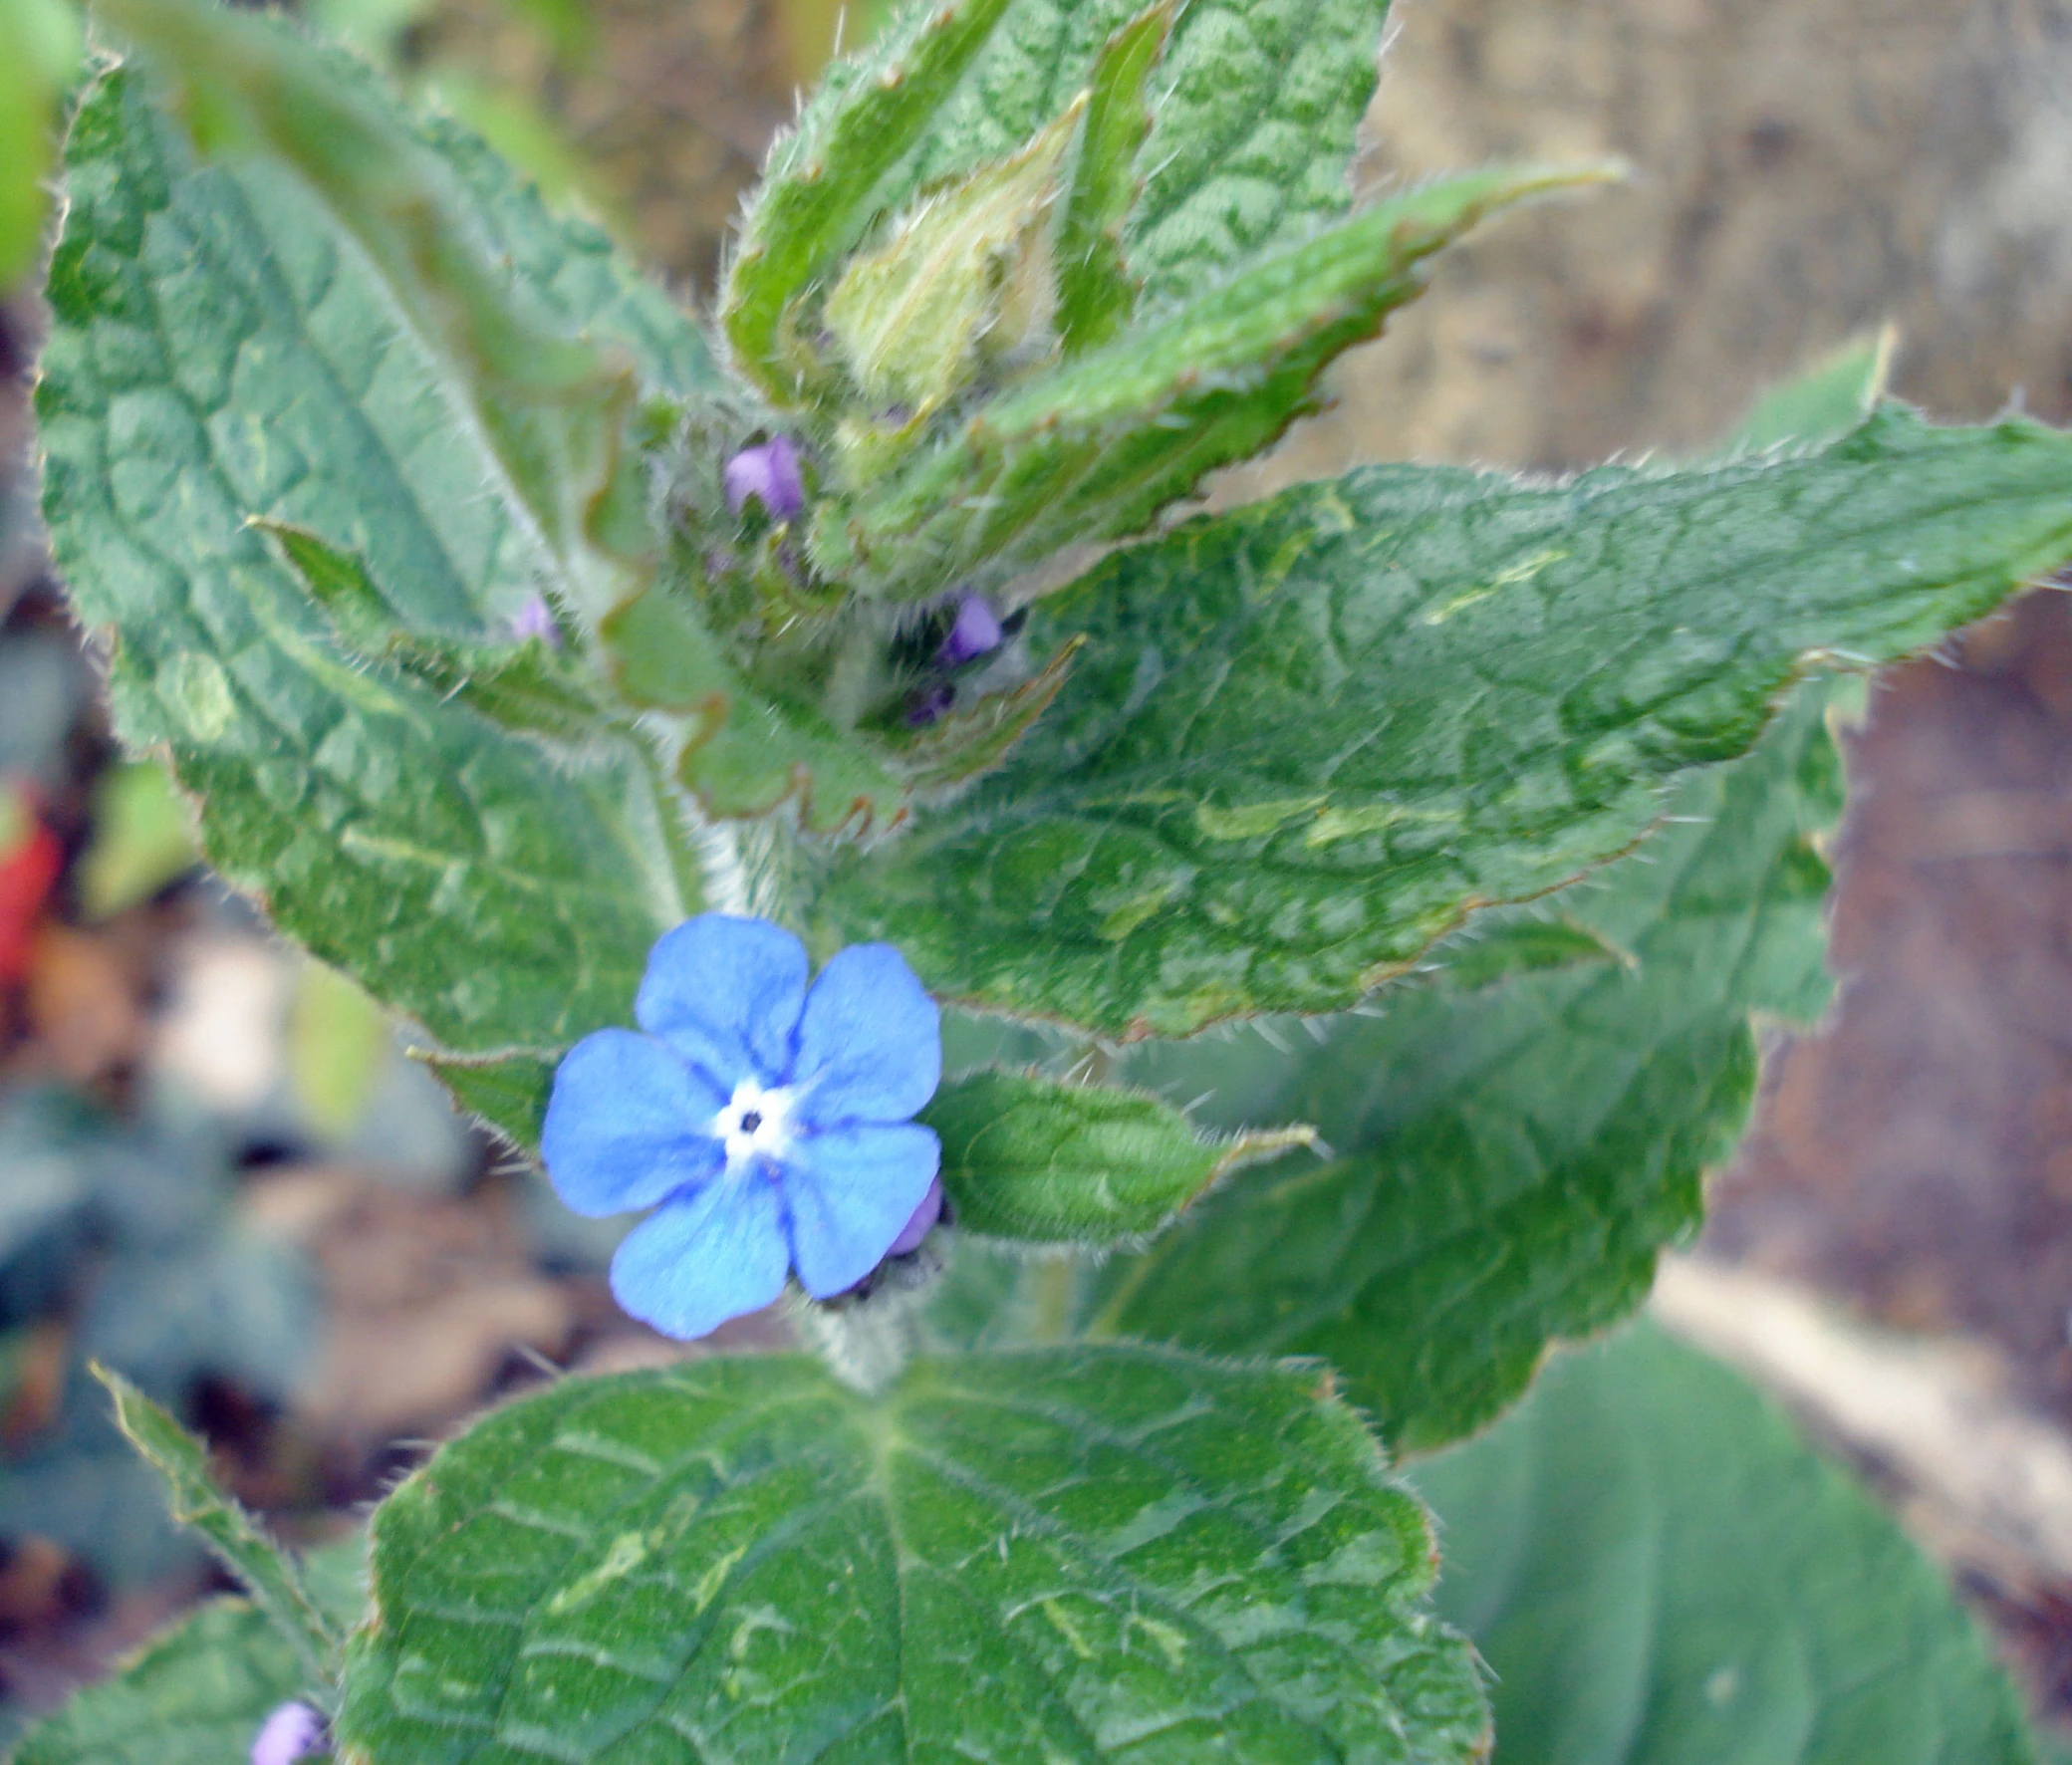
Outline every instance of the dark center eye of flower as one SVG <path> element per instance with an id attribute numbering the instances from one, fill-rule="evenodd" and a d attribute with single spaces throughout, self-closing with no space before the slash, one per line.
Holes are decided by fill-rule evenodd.
<path id="1" fill-rule="evenodd" d="M 743 1134 L 753 1135 L 760 1128 L 764 1120 L 760 1111 L 750 1110 L 743 1113 L 739 1123 L 739 1131 Z"/>

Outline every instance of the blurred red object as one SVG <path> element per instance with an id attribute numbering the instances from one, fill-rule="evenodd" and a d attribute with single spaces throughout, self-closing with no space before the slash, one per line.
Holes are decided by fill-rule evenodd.
<path id="1" fill-rule="evenodd" d="M 11 838 L 0 860 L 0 986 L 17 986 L 26 974 L 33 936 L 63 866 L 63 849 L 42 819 L 34 790 L 18 781 L 4 787 L 14 813 L 9 817 Z"/>

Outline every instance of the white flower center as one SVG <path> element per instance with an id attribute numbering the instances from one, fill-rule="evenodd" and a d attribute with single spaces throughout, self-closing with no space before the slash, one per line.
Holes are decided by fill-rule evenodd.
<path id="1" fill-rule="evenodd" d="M 781 1088 L 765 1090 L 753 1080 L 742 1080 L 728 1104 L 716 1115 L 710 1132 L 724 1143 L 728 1169 L 738 1168 L 757 1155 L 774 1159 L 782 1157 L 792 1139 L 788 1119 L 795 1100 L 792 1090 Z"/>

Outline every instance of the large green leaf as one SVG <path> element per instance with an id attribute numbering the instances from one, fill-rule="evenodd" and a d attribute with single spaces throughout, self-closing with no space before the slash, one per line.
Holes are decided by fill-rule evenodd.
<path id="1" fill-rule="evenodd" d="M 504 1409 L 445 1449 L 384 1505 L 375 1522 L 375 1621 L 355 1641 L 340 1732 L 348 1753 L 373 1765 L 516 1765 L 517 1760 L 1068 1760 L 1431 1761 L 1476 1759 L 1487 1736 L 1475 1671 L 1463 1644 L 1420 1614 L 1433 1562 L 1422 1512 L 1387 1477 L 1376 1445 L 1318 1369 L 1230 1367 L 1152 1350 L 1117 1348 L 917 1361 L 880 1400 L 859 1397 L 804 1358 L 707 1359 L 652 1373 L 569 1382 Z"/>
<path id="2" fill-rule="evenodd" d="M 104 1681 L 88 1686 L 25 1737 L 11 1756 L 11 1765 L 248 1765 L 254 1738 L 268 1714 L 288 1700 L 310 1700 L 321 1694 L 298 1653 L 276 1625 L 242 1599 L 212 1599 L 147 1643 Z M 357 1537 L 314 1553 L 305 1570 L 332 1623 L 342 1631 L 360 1622 L 365 1612 L 364 1541 Z"/>
<path id="3" fill-rule="evenodd" d="M 1213 1090 L 1197 1113 L 1208 1122 L 1310 1121 L 1340 1156 L 1326 1166 L 1298 1158 L 1235 1178 L 1143 1255 L 1105 1264 L 1085 1305 L 1097 1330 L 1174 1340 L 1214 1352 L 1316 1352 L 1330 1357 L 1393 1441 L 1406 1448 L 1435 1444 L 1476 1428 L 1526 1386 L 1550 1338 L 1599 1328 L 1638 1305 L 1651 1283 L 1656 1253 L 1701 1217 L 1701 1173 L 1730 1149 L 1752 1101 L 1757 1056 L 1750 1014 L 1807 1020 L 1827 998 L 1820 910 L 1828 874 L 1812 843 L 1841 807 L 1840 771 L 1817 694 L 1808 691 L 1747 761 L 1693 776 L 1673 800 L 1676 820 L 1638 853 L 1549 904 L 1619 953 L 1470 990 L 1446 984 L 1405 985 L 1385 995 L 1378 1016 L 1347 1016 L 1320 1028 L 1320 1047 L 1292 1026 L 1282 1054 L 1253 1034 L 1146 1052 L 1131 1077 L 1189 1097 Z"/>
<path id="4" fill-rule="evenodd" d="M 1076 634 L 1087 639 L 1057 702 L 999 771 L 908 838 L 842 865 L 821 905 L 840 937 L 890 937 L 939 995 L 986 1009 L 1062 1019 L 1120 1037 L 1184 1034 L 1232 1014 L 1346 1007 L 1478 905 L 1543 892 L 1632 845 L 1663 813 L 1662 785 L 1680 770 L 1743 753 L 1794 676 L 1826 660 L 1863 665 L 1916 650 L 2072 556 L 2072 438 L 2024 420 L 1973 430 L 1932 428 L 1894 409 L 1822 451 L 1682 474 L 1607 468 L 1550 488 L 1455 469 L 1376 466 L 1186 527 L 1115 558 L 1038 608 L 1030 626 L 1037 655 Z"/>
<path id="5" fill-rule="evenodd" d="M 1560 1355 L 1522 1404 L 1486 1434 L 1417 1468 L 1415 1480 L 1441 1517 L 1447 1550 L 1439 1607 L 1472 1636 L 1493 1673 L 1498 1765 L 2024 1765 L 2033 1757 L 2010 1684 L 1974 1625 L 1929 1562 L 1855 1485 L 1804 1448 L 1775 1409 L 1731 1374 L 1650 1328 L 1636 1328 L 1604 1346 Z"/>
<path id="6" fill-rule="evenodd" d="M 670 336 L 581 238 L 560 232 L 517 195 L 470 211 L 470 192 L 495 181 L 481 155 L 443 181 L 424 166 L 445 161 L 382 108 L 370 81 L 341 73 L 326 101 L 373 141 L 343 132 L 331 181 L 275 151 L 244 152 L 204 83 L 188 104 L 222 156 L 208 160 L 148 100 L 138 71 L 105 74 L 83 103 L 68 147 L 70 212 L 49 285 L 54 324 L 39 386 L 47 509 L 57 558 L 84 620 L 115 634 L 112 686 L 119 727 L 131 745 L 167 747 L 183 784 L 201 799 L 205 851 L 231 881 L 261 897 L 279 924 L 454 1047 L 555 1046 L 624 1012 L 654 934 L 698 904 L 698 878 L 644 752 L 606 739 L 579 770 L 412 679 L 346 653 L 253 517 L 314 531 L 361 556 L 404 630 L 493 642 L 543 586 L 582 605 L 639 574 L 588 538 L 578 455 L 610 452 L 638 360 L 669 383 L 695 372 L 695 342 Z M 216 70 L 238 98 L 286 129 L 287 99 L 320 79 L 278 30 L 244 19 L 220 21 L 244 62 Z M 474 321 L 415 322 L 428 288 L 403 289 L 394 208 L 413 214 L 448 258 L 477 253 Z M 569 366 L 592 357 L 577 328 L 607 333 L 624 353 L 594 385 Z M 474 349 L 469 322 L 507 353 L 559 339 L 537 374 Z M 266 86 L 269 45 L 287 56 L 280 92 Z M 415 210 L 405 175 L 422 171 L 428 192 Z"/>

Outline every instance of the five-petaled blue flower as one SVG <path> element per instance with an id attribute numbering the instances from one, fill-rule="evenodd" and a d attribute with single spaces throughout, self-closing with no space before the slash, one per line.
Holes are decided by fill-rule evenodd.
<path id="1" fill-rule="evenodd" d="M 634 1009 L 641 1030 L 605 1029 L 579 1041 L 559 1066 L 542 1134 L 542 1154 L 556 1191 L 577 1212 L 592 1216 L 654 1207 L 623 1242 L 612 1264 L 612 1290 L 626 1311 L 675 1338 L 692 1339 L 777 1298 L 791 1269 L 814 1298 L 830 1298 L 856 1285 L 879 1264 L 930 1194 L 940 1157 L 936 1134 L 909 1121 L 936 1091 L 941 1067 L 939 1012 L 898 951 L 885 943 L 850 946 L 829 961 L 808 989 L 808 954 L 792 933 L 761 919 L 702 914 L 665 933 L 653 948 Z"/>

